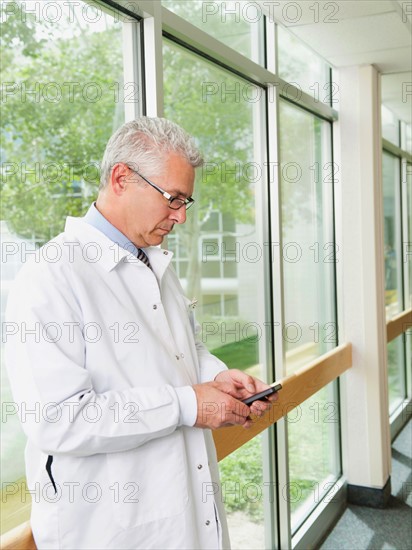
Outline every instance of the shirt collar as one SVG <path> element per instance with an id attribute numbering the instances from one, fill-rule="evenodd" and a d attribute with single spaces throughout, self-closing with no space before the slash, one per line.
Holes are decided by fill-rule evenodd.
<path id="1" fill-rule="evenodd" d="M 131 252 L 131 245 L 137 252 L 137 249 L 133 243 L 110 223 L 97 209 L 94 202 L 90 207 L 85 217 L 81 218 L 67 217 L 65 229 L 67 234 L 85 245 L 95 244 L 101 247 L 101 255 L 98 261 L 100 265 L 109 271 L 116 267 L 120 263 L 125 262 L 135 264 L 138 266 L 144 266 L 143 262 L 137 259 L 136 255 Z M 173 252 L 162 249 L 158 246 L 150 246 L 143 249 L 148 257 L 154 273 L 160 282 L 173 257 Z M 120 244 L 131 243 L 125 246 Z M 117 247 L 113 247 L 113 241 Z"/>
<path id="2" fill-rule="evenodd" d="M 137 247 L 120 231 L 107 220 L 99 211 L 96 207 L 96 203 L 93 203 L 84 217 L 83 220 L 97 229 L 112 241 L 119 245 L 119 246 L 135 256 L 137 256 Z"/>

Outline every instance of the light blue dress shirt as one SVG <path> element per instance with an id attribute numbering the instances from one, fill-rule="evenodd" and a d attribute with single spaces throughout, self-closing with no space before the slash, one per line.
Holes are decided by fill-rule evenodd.
<path id="1" fill-rule="evenodd" d="M 136 256 L 137 256 L 137 247 L 120 231 L 115 227 L 100 213 L 96 207 L 96 203 L 93 203 L 84 217 L 84 221 L 97 229 L 114 242 L 129 252 Z"/>

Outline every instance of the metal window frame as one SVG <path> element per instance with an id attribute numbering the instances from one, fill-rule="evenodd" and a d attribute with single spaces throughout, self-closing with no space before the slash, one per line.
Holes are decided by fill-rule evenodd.
<path id="1" fill-rule="evenodd" d="M 277 76 L 276 39 L 276 23 L 265 17 L 265 30 L 266 46 L 271 43 L 272 49 L 267 47 L 265 67 L 244 56 L 162 6 L 158 0 L 118 0 L 116 4 L 127 9 L 142 19 L 142 36 L 138 39 L 136 28 L 127 38 L 127 50 L 133 52 L 132 59 L 127 61 L 128 74 L 140 82 L 142 91 L 141 107 L 128 110 L 128 117 L 144 114 L 155 116 L 163 116 L 163 69 L 162 42 L 165 37 L 247 81 L 266 90 L 265 112 L 260 123 L 261 141 L 266 144 L 264 155 L 268 163 L 268 169 L 263 181 L 260 200 L 267 205 L 257 231 L 269 236 L 270 241 L 280 244 L 275 247 L 269 247 L 265 261 L 262 294 L 267 297 L 265 318 L 283 321 L 284 315 L 281 210 L 279 162 L 279 101 L 281 97 L 323 119 L 332 122 L 338 120 L 338 113 L 330 106 L 317 100 L 294 85 Z M 270 524 L 265 526 L 266 548 L 291 548 L 295 545 L 300 546 L 299 540 L 304 540 L 306 544 L 318 537 L 320 521 L 324 527 L 325 516 L 329 518 L 328 525 L 339 512 L 330 513 L 331 507 L 324 505 L 311 514 L 299 534 L 292 539 L 290 521 L 290 508 L 288 500 L 282 498 L 281 492 L 274 490 L 282 477 L 282 483 L 288 483 L 288 461 L 287 422 L 283 419 L 264 433 L 263 444 L 264 468 L 274 483 L 269 484 L 270 497 L 265 499 L 265 517 L 270 518 Z M 285 362 L 285 350 L 281 331 L 275 329 L 272 322 L 272 338 L 266 340 L 264 354 L 268 364 L 268 380 L 285 375 L 281 370 Z M 275 181 L 270 182 L 270 165 L 277 166 L 274 176 Z M 138 60 L 142 52 L 143 71 Z M 112 6 L 116 3 L 110 0 L 106 2 Z M 274 443 L 283 441 L 282 445 Z"/>
<path id="2" fill-rule="evenodd" d="M 404 425 L 406 416 L 404 412 L 410 408 L 412 401 L 412 376 L 407 366 L 410 362 L 412 357 L 410 346 L 412 339 L 412 335 L 409 331 L 403 334 L 402 346 L 404 361 L 403 368 L 401 374 L 404 395 L 399 405 L 391 412 L 389 416 L 391 440 L 393 441 Z M 400 204 L 394 206 L 401 211 L 401 243 L 406 242 L 404 238 L 409 239 L 408 212 L 408 186 L 407 175 L 408 165 L 412 165 L 412 155 L 407 151 L 387 140 L 388 139 L 382 138 L 382 151 L 386 152 L 398 159 L 400 165 L 398 186 L 400 186 L 400 195 L 399 193 Z M 409 279 L 410 275 L 409 271 L 412 267 L 409 262 L 400 261 L 400 267 L 402 272 L 403 284 L 402 290 L 403 300 L 403 309 L 408 309 L 408 303 L 412 289 L 409 288 Z"/>

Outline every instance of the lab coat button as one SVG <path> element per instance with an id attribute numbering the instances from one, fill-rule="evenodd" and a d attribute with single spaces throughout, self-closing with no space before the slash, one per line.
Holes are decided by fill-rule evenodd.
<path id="1" fill-rule="evenodd" d="M 207 520 L 205 523 L 207 526 L 210 525 L 210 520 Z"/>
<path id="2" fill-rule="evenodd" d="M 165 255 L 168 255 L 168 251 L 163 251 L 164 256 Z"/>
<path id="3" fill-rule="evenodd" d="M 201 465 L 203 464 L 198 464 L 197 468 L 200 470 L 200 468 L 201 470 L 203 466 Z"/>
<path id="4" fill-rule="evenodd" d="M 157 305 L 155 303 L 153 306 L 154 311 L 155 310 L 157 309 Z"/>
<path id="5" fill-rule="evenodd" d="M 178 361 L 180 359 L 179 355 L 177 355 L 175 356 Z"/>
<path id="6" fill-rule="evenodd" d="M 184 358 L 184 354 L 182 352 L 180 355 L 181 358 Z"/>

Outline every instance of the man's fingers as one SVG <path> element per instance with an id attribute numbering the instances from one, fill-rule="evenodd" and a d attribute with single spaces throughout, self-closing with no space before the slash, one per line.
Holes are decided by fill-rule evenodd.
<path id="1" fill-rule="evenodd" d="M 248 422 L 252 423 L 252 422 L 249 416 L 246 417 L 237 415 L 233 413 L 228 419 L 227 417 L 227 424 L 232 425 L 239 425 L 243 426 L 244 424 Z"/>
<path id="2" fill-rule="evenodd" d="M 249 407 L 240 401 L 236 399 L 232 398 L 230 404 L 231 410 L 234 415 L 239 416 L 245 418 L 249 416 L 250 412 L 251 412 Z"/>
<path id="3" fill-rule="evenodd" d="M 247 390 L 252 394 L 256 392 L 256 390 L 255 381 L 253 377 L 241 371 L 237 370 L 236 371 L 236 381 L 239 383 Z"/>
<path id="4" fill-rule="evenodd" d="M 257 407 L 259 406 L 254 406 L 252 407 L 251 408 L 251 413 L 255 415 L 256 416 L 260 417 L 264 415 L 267 409 L 268 408 Z"/>
<path id="5" fill-rule="evenodd" d="M 239 424 L 243 425 L 245 421 L 249 417 L 251 410 L 248 406 L 234 398 L 229 398 L 228 402 L 226 405 L 227 411 L 227 415 L 226 420 L 231 423 Z"/>
<path id="6" fill-rule="evenodd" d="M 225 381 L 214 382 L 216 388 L 221 391 L 231 396 L 236 399 L 240 400 L 244 398 L 248 395 L 245 391 L 243 385 L 235 380 Z"/>

